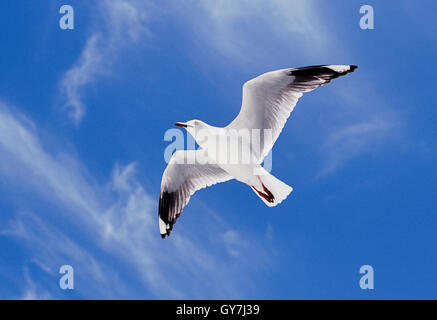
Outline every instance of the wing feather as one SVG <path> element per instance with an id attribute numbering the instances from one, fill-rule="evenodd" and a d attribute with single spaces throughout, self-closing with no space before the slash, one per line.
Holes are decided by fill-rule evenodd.
<path id="1" fill-rule="evenodd" d="M 299 98 L 305 93 L 313 90 L 329 82 L 334 79 L 354 71 L 358 66 L 346 65 L 320 65 L 298 68 L 289 68 L 266 73 L 248 81 L 244 84 L 243 89 L 242 105 L 239 115 L 231 122 L 227 128 L 238 129 L 271 129 L 271 135 L 270 139 L 264 139 L 262 135 L 259 142 L 261 146 L 260 161 L 267 155 L 277 139 Z"/>
<path id="2" fill-rule="evenodd" d="M 205 152 L 202 150 L 186 150 L 175 152 L 163 174 L 161 185 L 161 190 L 158 210 L 160 231 L 162 238 L 170 234 L 174 224 L 189 201 L 191 195 L 201 189 L 218 183 L 227 181 L 233 179 L 228 173 L 215 164 L 202 164 L 198 161 L 200 152 Z"/>

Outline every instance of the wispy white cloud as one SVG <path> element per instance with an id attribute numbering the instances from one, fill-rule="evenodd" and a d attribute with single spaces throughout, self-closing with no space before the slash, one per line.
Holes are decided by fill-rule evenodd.
<path id="1" fill-rule="evenodd" d="M 41 271 L 45 273 L 45 277 L 39 277 L 38 280 L 32 278 L 28 265 L 24 265 L 25 283 L 21 286 L 25 288 L 23 295 L 26 299 L 47 299 L 61 296 L 63 292 L 58 288 L 58 284 L 60 276 L 58 273 L 59 267 L 66 264 L 74 266 L 74 268 L 80 276 L 80 283 L 95 283 L 95 285 L 91 285 L 84 290 L 79 290 L 89 297 L 100 298 L 110 298 L 112 289 L 116 287 L 119 292 L 124 292 L 124 285 L 118 280 L 117 272 L 110 266 L 106 265 L 95 259 L 94 254 L 76 241 L 63 230 L 53 226 L 50 222 L 50 217 L 44 216 L 45 220 L 39 215 L 32 212 L 19 212 L 14 215 L 9 224 L 4 230 L 0 232 L 4 236 L 8 236 L 13 238 L 22 243 L 32 251 L 35 257 L 31 259 L 32 263 L 38 266 Z M 57 288 L 58 290 L 49 292 L 47 288 Z M 46 280 L 47 284 L 42 279 Z"/>
<path id="2" fill-rule="evenodd" d="M 23 268 L 23 272 L 26 284 L 24 286 L 25 288 L 20 300 L 48 300 L 53 299 L 53 297 L 50 293 L 45 290 L 40 288 L 37 283 L 35 283 L 31 276 L 27 265 L 26 264 Z"/>
<path id="3" fill-rule="evenodd" d="M 388 119 L 373 119 L 366 121 L 360 122 L 340 127 L 329 134 L 326 139 L 322 148 L 325 158 L 323 167 L 319 174 L 320 175 L 331 173 L 352 159 L 370 151 L 375 148 L 380 147 L 380 143 L 385 140 L 386 137 L 390 135 L 391 130 L 394 129 L 395 124 Z"/>
<path id="4" fill-rule="evenodd" d="M 77 123 L 81 120 L 85 113 L 86 107 L 84 100 L 86 86 L 95 82 L 99 77 L 111 75 L 113 66 L 119 59 L 121 52 L 142 43 L 139 41 L 148 34 L 147 23 L 148 16 L 147 15 L 148 2 L 137 0 L 102 0 L 91 5 L 99 7 L 93 11 L 101 14 L 95 17 L 96 22 L 90 35 L 80 56 L 70 69 L 66 71 L 61 81 L 60 89 L 65 99 L 65 106 L 69 111 L 72 119 Z"/>
<path id="5" fill-rule="evenodd" d="M 188 1 L 179 6 L 179 11 L 184 19 L 184 24 L 191 28 L 191 33 L 195 35 L 200 42 L 200 46 L 207 46 L 227 57 L 232 59 L 241 64 L 271 64 L 281 56 L 287 56 L 289 61 L 298 57 L 309 56 L 321 49 L 327 51 L 332 44 L 332 39 L 323 21 L 323 16 L 319 11 L 313 0 L 283 1 L 267 1 L 249 0 L 233 1 L 219 0 L 217 1 Z M 192 19 L 193 14 L 197 19 Z"/>
<path id="6" fill-rule="evenodd" d="M 320 124 L 320 132 L 323 136 L 321 144 L 318 151 L 322 158 L 322 166 L 317 173 L 318 177 L 334 173 L 352 160 L 368 155 L 398 142 L 403 137 L 404 119 L 403 114 L 394 108 L 390 100 L 386 99 L 383 92 L 379 92 L 377 87 L 359 78 L 361 69 L 357 69 L 356 73 L 351 74 L 347 84 L 343 82 L 343 87 L 339 84 L 339 89 L 332 89 L 329 121 L 323 118 L 326 124 Z"/>
<path id="7" fill-rule="evenodd" d="M 211 239 L 199 242 L 190 232 L 184 232 L 184 224 L 178 225 L 178 231 L 166 242 L 160 238 L 157 225 L 157 203 L 144 189 L 135 177 L 135 165 L 115 166 L 110 181 L 102 185 L 96 183 L 76 157 L 61 151 L 48 151 L 39 137 L 38 130 L 32 122 L 10 112 L 4 104 L 0 108 L 0 175 L 7 178 L 12 189 L 22 188 L 30 190 L 39 199 L 54 205 L 54 209 L 36 214 L 32 211 L 20 212 L 11 217 L 9 225 L 2 230 L 2 235 L 10 236 L 27 244 L 35 258 L 44 265 L 69 264 L 76 266 L 86 281 L 88 287 L 79 292 L 85 297 L 133 297 L 123 272 L 105 263 L 107 255 L 117 260 L 122 269 L 134 270 L 133 282 L 138 283 L 154 297 L 176 298 L 193 297 L 240 297 L 244 294 L 238 286 L 219 254 L 227 245 L 226 241 L 215 242 L 229 228 L 223 224 L 211 223 L 211 217 L 199 218 L 200 228 L 209 228 Z M 239 265 L 232 271 L 239 273 L 243 267 Z M 262 244 L 258 243 L 257 252 L 262 251 Z M 20 207 L 31 205 L 21 201 Z M 203 281 L 210 284 L 204 288 Z M 209 241 L 212 245 L 203 245 Z M 119 288 L 114 292 L 113 287 Z"/>
<path id="8" fill-rule="evenodd" d="M 240 236 L 240 234 L 235 230 L 227 230 L 223 235 L 223 239 L 226 245 L 228 253 L 233 256 L 238 257 L 240 253 L 240 250 L 244 249 L 247 245 L 246 240 Z"/>
<path id="9" fill-rule="evenodd" d="M 62 92 L 65 96 L 65 105 L 69 110 L 71 117 L 75 122 L 79 122 L 82 118 L 85 112 L 85 105 L 82 99 L 82 95 L 83 87 L 95 80 L 98 75 L 103 73 L 103 59 L 101 50 L 97 47 L 100 36 L 98 34 L 94 34 L 87 42 L 83 51 L 79 59 L 65 74 L 62 80 L 61 87 Z"/>

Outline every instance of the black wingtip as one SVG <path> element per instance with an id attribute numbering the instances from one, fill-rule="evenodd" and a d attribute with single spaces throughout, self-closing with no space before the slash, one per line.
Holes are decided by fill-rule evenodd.
<path id="1" fill-rule="evenodd" d="M 167 227 L 166 234 L 162 235 L 162 237 L 169 236 L 174 224 L 179 216 L 181 211 L 178 207 L 178 196 L 177 192 L 169 192 L 163 189 L 160 196 L 158 214 L 159 217 L 164 223 Z"/>
<path id="2" fill-rule="evenodd" d="M 171 230 L 169 229 L 166 230 L 168 231 L 164 234 L 161 234 L 161 238 L 163 239 L 167 236 L 170 236 Z"/>
<path id="3" fill-rule="evenodd" d="M 308 66 L 304 67 L 294 68 L 289 71 L 288 75 L 298 77 L 301 79 L 296 81 L 306 81 L 315 77 L 319 77 L 324 75 L 327 78 L 325 83 L 329 83 L 333 79 L 343 76 L 352 72 L 359 67 L 356 65 L 338 65 L 341 66 L 348 66 L 349 68 L 343 71 L 337 71 L 330 66 L 338 66 L 336 65 L 315 65 L 313 66 Z"/>

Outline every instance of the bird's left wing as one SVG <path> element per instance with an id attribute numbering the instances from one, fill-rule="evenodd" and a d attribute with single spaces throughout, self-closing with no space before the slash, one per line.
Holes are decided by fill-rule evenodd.
<path id="1" fill-rule="evenodd" d="M 239 115 L 229 124 L 228 128 L 233 129 L 258 129 L 263 130 L 267 129 L 271 130 L 271 134 L 270 139 L 265 139 L 262 134 L 260 140 L 260 161 L 269 153 L 297 102 L 303 93 L 311 91 L 329 82 L 334 79 L 354 71 L 358 67 L 351 65 L 321 65 L 298 68 L 291 68 L 268 72 L 246 82 L 243 87 L 242 105 Z"/>
<path id="2" fill-rule="evenodd" d="M 190 197 L 198 190 L 215 184 L 233 179 L 228 173 L 215 164 L 207 163 L 204 150 L 192 150 L 176 151 L 173 155 L 168 165 L 163 174 L 162 178 L 159 205 L 159 227 L 162 238 L 169 235 L 177 219 L 182 211 L 189 201 Z"/>

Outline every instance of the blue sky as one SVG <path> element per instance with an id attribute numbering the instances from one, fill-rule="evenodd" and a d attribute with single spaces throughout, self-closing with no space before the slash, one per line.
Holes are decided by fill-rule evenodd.
<path id="1" fill-rule="evenodd" d="M 436 298 L 437 285 L 435 248 L 437 244 L 436 156 L 435 55 L 437 49 L 435 16 L 436 6 L 432 1 L 367 2 L 355 1 L 183 1 L 69 1 L 75 10 L 75 30 L 60 30 L 59 25 L 61 1 L 30 2 L 21 0 L 0 2 L 2 41 L 0 98 L 0 298 L 73 299 L 101 298 L 168 299 L 182 298 L 301 299 L 338 299 Z M 157 206 L 166 145 L 164 134 L 176 122 L 197 118 L 218 126 L 227 125 L 240 110 L 242 83 L 260 74 L 275 69 L 318 64 L 359 64 L 358 71 L 302 97 L 273 149 L 273 174 L 295 189 L 289 198 L 276 208 L 267 208 L 246 185 L 232 181 L 195 193 L 169 238 L 162 240 L 157 227 Z M 59 266 L 68 264 L 75 268 L 75 290 L 64 291 L 59 288 Z M 375 290 L 365 291 L 359 288 L 359 268 L 366 263 L 375 269 Z M 371 4 L 375 11 L 375 30 L 360 30 L 360 5 Z"/>

